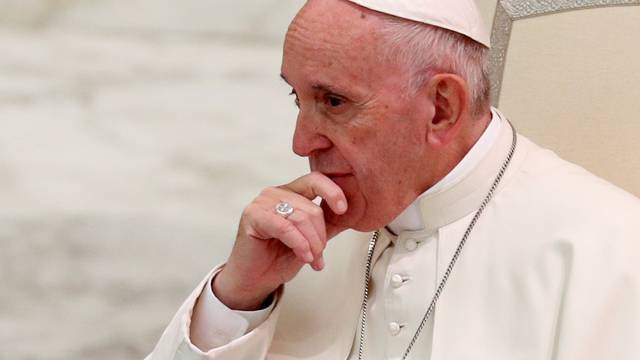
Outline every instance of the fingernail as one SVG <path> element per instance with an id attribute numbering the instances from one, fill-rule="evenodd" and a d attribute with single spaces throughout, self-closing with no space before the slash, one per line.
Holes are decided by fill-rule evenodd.
<path id="1" fill-rule="evenodd" d="M 339 200 L 337 203 L 337 210 L 341 212 L 345 212 L 347 210 L 347 206 L 345 202 L 343 200 Z"/>
<path id="2" fill-rule="evenodd" d="M 314 258 L 312 253 L 310 252 L 312 251 L 308 251 L 305 255 L 305 258 L 308 263 L 310 263 L 314 261 Z"/>

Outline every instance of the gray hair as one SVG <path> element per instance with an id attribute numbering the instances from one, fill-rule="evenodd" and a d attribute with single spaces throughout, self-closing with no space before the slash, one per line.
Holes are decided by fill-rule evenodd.
<path id="1" fill-rule="evenodd" d="M 471 110 L 474 116 L 479 116 L 488 110 L 490 106 L 490 88 L 488 58 L 489 49 L 483 45 L 459 33 L 438 27 L 389 16 L 383 16 L 383 26 L 382 30 L 383 42 L 382 56 L 384 60 L 398 62 L 412 72 L 410 81 L 407 85 L 407 92 L 409 96 L 414 95 L 416 90 L 433 76 L 444 72 L 456 74 L 464 79 L 468 85 L 471 99 Z"/>

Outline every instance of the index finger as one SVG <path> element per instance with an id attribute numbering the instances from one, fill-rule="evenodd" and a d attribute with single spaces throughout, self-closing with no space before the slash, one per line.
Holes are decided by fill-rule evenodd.
<path id="1" fill-rule="evenodd" d="M 310 200 L 312 200 L 319 196 L 327 203 L 333 212 L 339 215 L 344 214 L 348 207 L 346 197 L 343 191 L 339 186 L 326 176 L 318 172 L 311 172 L 311 173 L 303 176 L 288 184 L 279 187 L 299 194 Z"/>

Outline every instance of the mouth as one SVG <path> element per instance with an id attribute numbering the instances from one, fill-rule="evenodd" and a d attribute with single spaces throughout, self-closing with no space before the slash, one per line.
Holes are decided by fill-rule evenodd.
<path id="1" fill-rule="evenodd" d="M 348 177 L 354 175 L 350 173 L 322 173 L 329 178 L 334 181 L 337 180 Z"/>

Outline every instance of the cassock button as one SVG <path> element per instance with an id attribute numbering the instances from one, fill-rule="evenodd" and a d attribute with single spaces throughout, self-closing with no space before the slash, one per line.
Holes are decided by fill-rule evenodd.
<path id="1" fill-rule="evenodd" d="M 405 243 L 405 249 L 411 252 L 417 249 L 418 245 L 417 241 L 414 239 L 408 239 Z"/>
<path id="2" fill-rule="evenodd" d="M 398 288 L 402 286 L 404 282 L 402 276 L 397 274 L 394 274 L 391 278 L 391 284 L 393 288 Z"/>
<path id="3" fill-rule="evenodd" d="M 391 334 L 391 335 L 395 336 L 399 334 L 401 329 L 400 324 L 396 322 L 393 322 L 389 323 L 389 331 Z"/>

